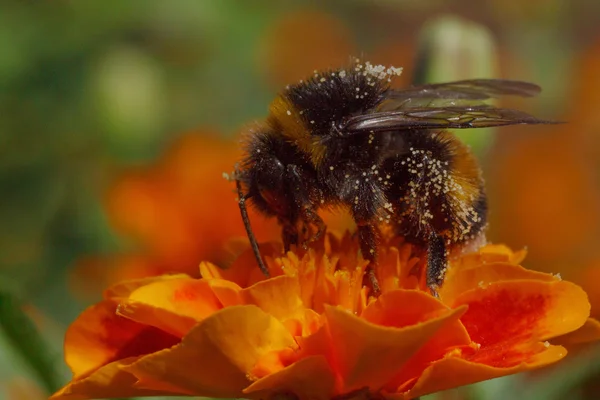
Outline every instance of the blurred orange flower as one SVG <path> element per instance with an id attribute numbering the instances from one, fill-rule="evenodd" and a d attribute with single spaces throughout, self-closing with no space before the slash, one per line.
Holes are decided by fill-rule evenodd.
<path id="1" fill-rule="evenodd" d="M 234 260 L 237 246 L 236 237 L 244 238 L 246 234 L 240 216 L 233 185 L 223 177 L 223 173 L 232 171 L 241 154 L 237 142 L 219 137 L 216 133 L 198 131 L 184 134 L 177 138 L 156 163 L 141 167 L 127 169 L 119 174 L 106 196 L 105 203 L 110 222 L 118 232 L 133 240 L 137 247 L 134 252 L 98 257 L 90 257 L 80 260 L 74 274 L 75 288 L 78 292 L 97 293 L 108 285 L 121 280 L 158 275 L 170 272 L 183 272 L 198 277 L 198 265 L 201 260 L 209 260 L 222 266 Z M 274 221 L 268 221 L 250 210 L 254 231 L 262 241 L 277 238 L 279 231 Z"/>
<path id="2" fill-rule="evenodd" d="M 589 293 L 593 317 L 600 317 L 600 285 L 598 267 L 600 263 L 600 253 L 597 244 L 600 239 L 600 182 L 599 177 L 600 122 L 599 113 L 588 105 L 600 102 L 600 76 L 597 72 L 600 65 L 600 39 L 576 58 L 567 85 L 568 92 L 560 108 L 567 110 L 566 114 L 552 117 L 567 123 L 523 132 L 517 126 L 511 131 L 498 136 L 498 143 L 488 161 L 489 170 L 487 176 L 490 204 L 493 211 L 490 215 L 491 238 L 505 242 L 513 246 L 529 246 L 528 268 L 550 272 L 560 272 L 564 277 L 581 285 Z"/>
<path id="3" fill-rule="evenodd" d="M 343 22 L 334 15 L 318 9 L 307 8 L 303 10 L 297 10 L 277 18 L 275 23 L 267 28 L 259 53 L 259 64 L 269 82 L 276 88 L 289 84 L 294 83 L 311 75 L 314 70 L 325 70 L 331 68 L 336 68 L 351 61 L 350 56 L 354 54 L 354 45 L 350 29 Z"/>
<path id="4" fill-rule="evenodd" d="M 359 398 L 373 394 L 395 399 L 408 399 L 462 385 L 541 367 L 564 358 L 567 350 L 546 340 L 578 330 L 587 320 L 590 307 L 584 290 L 551 274 L 529 271 L 519 266 L 525 252 L 514 253 L 504 246 L 489 245 L 474 253 L 462 255 L 453 261 L 439 300 L 429 295 L 423 284 L 423 259 L 418 250 L 396 238 L 382 245 L 378 274 L 383 294 L 378 298 L 371 297 L 361 281 L 367 263 L 360 255 L 358 243 L 348 234 L 339 237 L 330 233 L 307 252 L 295 250 L 282 257 L 279 243 L 261 245 L 272 278 L 263 278 L 250 251 L 246 251 L 225 271 L 207 262 L 199 265 L 203 279 L 175 275 L 123 282 L 107 290 L 103 301 L 87 309 L 69 328 L 65 340 L 66 361 L 74 373 L 73 380 L 51 398 L 68 399 L 162 395 L 182 395 L 233 398 L 267 398 L 282 393 L 302 399 L 328 399 L 340 395 Z"/>

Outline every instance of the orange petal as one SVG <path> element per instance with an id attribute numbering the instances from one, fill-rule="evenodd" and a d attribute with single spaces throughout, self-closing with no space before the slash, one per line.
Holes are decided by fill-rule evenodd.
<path id="1" fill-rule="evenodd" d="M 122 370 L 122 367 L 130 364 L 136 361 L 138 357 L 132 357 L 122 360 L 113 362 L 71 382 L 50 397 L 51 400 L 75 400 L 124 397 L 135 397 L 175 395 L 190 395 L 191 393 L 186 392 L 173 388 L 171 389 L 165 386 L 162 390 L 149 390 L 135 387 L 137 379 L 130 374 Z"/>
<path id="2" fill-rule="evenodd" d="M 300 297 L 300 286 L 297 278 L 286 276 L 280 276 L 268 279 L 257 283 L 245 289 L 241 290 L 240 294 L 245 304 L 252 304 L 256 305 L 269 314 L 281 320 L 291 317 L 303 310 L 303 303 Z"/>
<path id="3" fill-rule="evenodd" d="M 323 316 L 311 309 L 305 308 L 296 315 L 283 321 L 288 330 L 295 336 L 309 336 L 316 332 L 323 324 Z"/>
<path id="4" fill-rule="evenodd" d="M 552 343 L 561 345 L 566 347 L 599 341 L 600 339 L 600 321 L 592 318 L 588 318 L 583 326 L 572 332 L 552 339 Z"/>
<path id="5" fill-rule="evenodd" d="M 124 369 L 134 375 L 140 380 L 137 386 L 149 389 L 154 389 L 157 382 L 167 382 L 185 392 L 191 392 L 198 396 L 217 397 L 243 397 L 242 391 L 250 384 L 247 375 L 260 358 L 271 352 L 278 351 L 290 347 L 295 347 L 294 339 L 280 322 L 255 306 L 244 305 L 229 307 L 219 311 L 202 321 L 189 332 L 179 345 L 142 358 Z"/>
<path id="6" fill-rule="evenodd" d="M 498 262 L 503 263 L 520 264 L 528 252 L 524 249 L 515 252 L 507 246 L 502 244 L 488 244 L 474 252 L 460 255 L 458 259 L 451 260 L 450 264 L 451 268 L 455 269 L 470 268 L 479 266 L 482 264 L 486 264 Z"/>
<path id="7" fill-rule="evenodd" d="M 394 375 L 398 373 L 411 357 L 431 339 L 437 332 L 448 324 L 459 319 L 464 312 L 466 308 L 448 310 L 437 317 L 422 323 L 401 328 L 385 327 L 373 324 L 342 309 L 327 305 L 325 313 L 330 340 L 331 358 L 330 363 L 335 370 L 341 380 L 340 393 L 345 393 L 368 386 L 372 390 L 377 390 L 383 387 Z"/>
<path id="8" fill-rule="evenodd" d="M 448 313 L 448 308 L 431 296 L 419 291 L 404 291 L 398 290 L 384 294 L 366 308 L 362 317 L 369 321 L 379 325 L 398 327 L 413 325 L 435 318 Z M 387 388 L 396 388 L 418 377 L 430 363 L 443 357 L 448 350 L 454 347 L 470 345 L 471 341 L 467 331 L 459 320 L 451 320 L 432 337 L 404 366 L 387 384 Z"/>
<path id="9" fill-rule="evenodd" d="M 483 346 L 488 346 L 510 340 L 537 341 L 568 333 L 577 329 L 583 325 L 589 316 L 590 306 L 584 291 L 576 285 L 565 281 L 544 282 L 529 280 L 514 280 L 491 283 L 488 287 L 474 289 L 459 295 L 452 306 L 468 305 L 468 310 L 461 319 L 472 339 Z"/>
<path id="10" fill-rule="evenodd" d="M 242 287 L 247 287 L 266 278 L 259 269 L 253 252 L 248 248 L 227 268 L 220 268 L 211 263 L 203 262 L 199 265 L 202 278 L 218 278 L 234 282 Z M 278 257 L 283 254 L 279 243 L 269 243 L 260 243 L 261 254 L 266 258 Z M 271 274 L 273 277 L 275 274 Z"/>
<path id="11" fill-rule="evenodd" d="M 146 326 L 116 315 L 117 303 L 112 300 L 105 300 L 85 310 L 71 325 L 68 329 L 65 336 L 65 360 L 76 377 L 101 366 L 123 358 L 146 354 L 175 345 L 179 339 L 153 327 Z"/>
<path id="12" fill-rule="evenodd" d="M 273 394 L 282 393 L 291 393 L 300 399 L 328 400 L 332 398 L 334 391 L 335 378 L 333 372 L 329 366 L 325 357 L 321 356 L 310 356 L 296 362 L 291 365 L 254 382 L 242 392 L 250 396 L 243 396 L 257 399 L 270 398 Z"/>
<path id="13" fill-rule="evenodd" d="M 566 356 L 566 350 L 560 346 L 550 346 L 530 359 L 518 365 L 511 368 L 496 368 L 481 364 L 470 362 L 460 358 L 448 358 L 437 361 L 427 368 L 410 391 L 404 395 L 404 399 L 411 399 L 428 394 L 465 385 L 512 374 L 541 367 L 557 361 Z"/>
<path id="14" fill-rule="evenodd" d="M 487 264 L 480 264 L 474 267 L 458 268 L 450 268 L 443 286 L 439 291 L 441 300 L 446 304 L 453 304 L 458 296 L 462 293 L 477 287 L 483 287 L 488 285 L 493 282 L 511 280 L 522 280 L 527 279 L 551 282 L 561 280 L 550 274 L 529 270 L 517 265 L 505 262 L 494 262 Z"/>
<path id="15" fill-rule="evenodd" d="M 234 305 L 241 305 L 242 301 L 240 293 L 241 289 L 236 283 L 230 281 L 219 279 L 207 279 L 207 283 L 218 300 L 224 307 L 228 307 Z"/>
<path id="16" fill-rule="evenodd" d="M 423 292 L 416 290 L 394 290 L 383 294 L 375 301 L 368 305 L 362 313 L 361 317 L 374 324 L 391 327 L 399 328 L 425 322 L 431 319 L 436 318 L 447 313 L 449 308 L 433 297 Z"/>

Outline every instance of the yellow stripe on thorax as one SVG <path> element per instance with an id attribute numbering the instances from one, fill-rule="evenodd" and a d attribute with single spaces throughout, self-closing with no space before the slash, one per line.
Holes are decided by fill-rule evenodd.
<path id="1" fill-rule="evenodd" d="M 310 156 L 311 161 L 315 167 L 319 165 L 325 154 L 326 149 L 324 145 L 320 143 L 317 136 L 311 134 L 304 121 L 299 110 L 287 99 L 281 95 L 276 97 L 269 107 L 270 114 L 268 121 L 272 126 L 279 127 L 283 136 L 284 136 L 304 153 Z"/>

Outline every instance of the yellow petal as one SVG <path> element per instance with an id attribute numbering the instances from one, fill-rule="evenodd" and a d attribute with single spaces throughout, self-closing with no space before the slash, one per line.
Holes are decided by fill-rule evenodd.
<path id="1" fill-rule="evenodd" d="M 372 390 L 377 390 L 383 387 L 394 375 L 398 373 L 413 355 L 431 339 L 434 335 L 448 324 L 459 319 L 467 308 L 461 308 L 440 313 L 438 317 L 419 324 L 398 328 L 385 327 L 373 324 L 355 316 L 339 308 L 328 306 L 325 313 L 329 335 L 331 356 L 330 364 L 341 380 L 340 392 L 344 393 L 368 386 Z"/>
<path id="2" fill-rule="evenodd" d="M 252 304 L 256 305 L 269 314 L 281 320 L 289 318 L 295 315 L 299 312 L 303 311 L 303 304 L 300 295 L 300 286 L 297 278 L 286 276 L 279 276 L 277 277 L 268 279 L 257 283 L 245 289 L 241 290 L 240 294 L 242 299 L 245 304 Z"/>
<path id="3" fill-rule="evenodd" d="M 122 367 L 129 365 L 137 360 L 137 356 L 113 362 L 104 366 L 69 383 L 54 394 L 50 399 L 53 400 L 76 400 L 106 398 L 125 397 L 135 397 L 175 395 L 190 395 L 190 393 L 173 388 L 158 390 L 149 390 L 135 387 L 137 379 L 130 374 L 122 370 Z"/>
<path id="4" fill-rule="evenodd" d="M 287 367 L 254 382 L 242 392 L 250 396 L 243 396 L 257 399 L 270 398 L 273 394 L 284 393 L 294 394 L 298 398 L 303 399 L 328 400 L 333 397 L 334 391 L 335 378 L 333 372 L 329 366 L 325 357 L 321 356 L 311 356 L 300 360 Z"/>
<path id="5" fill-rule="evenodd" d="M 233 282 L 221 279 L 206 279 L 207 283 L 218 300 L 224 307 L 228 307 L 234 305 L 239 305 L 243 304 L 240 293 L 241 289 L 240 286 Z"/>
<path id="6" fill-rule="evenodd" d="M 548 348 L 529 359 L 518 365 L 510 368 L 496 368 L 482 364 L 470 362 L 464 359 L 451 357 L 437 361 L 427 368 L 410 391 L 406 393 L 404 398 L 411 399 L 428 394 L 461 386 L 469 384 L 533 369 L 558 361 L 566 355 L 566 350 L 560 346 L 549 346 Z"/>
<path id="7" fill-rule="evenodd" d="M 271 352 L 295 346 L 295 340 L 281 323 L 255 306 L 244 305 L 229 307 L 217 312 L 196 325 L 183 339 L 181 344 L 142 358 L 123 369 L 140 379 L 138 386 L 153 390 L 155 382 L 167 382 L 183 391 L 193 393 L 198 396 L 217 397 L 244 397 L 242 392 L 250 383 L 246 375 L 261 357 Z"/>

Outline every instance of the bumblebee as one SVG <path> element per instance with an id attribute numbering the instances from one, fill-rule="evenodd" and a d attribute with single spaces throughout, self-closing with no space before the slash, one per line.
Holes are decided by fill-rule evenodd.
<path id="1" fill-rule="evenodd" d="M 390 80 L 402 70 L 357 61 L 347 68 L 315 73 L 309 79 L 287 87 L 270 105 L 268 118 L 248 131 L 244 143 L 245 156 L 236 167 L 235 176 L 241 215 L 259 267 L 268 275 L 249 221 L 246 202 L 250 203 L 264 215 L 277 218 L 281 228 L 285 252 L 293 245 L 307 245 L 321 237 L 327 228 L 317 212 L 324 207 L 346 207 L 356 223 L 361 252 L 370 263 L 364 276 L 374 295 L 380 294 L 375 269 L 382 225 L 389 225 L 393 232 L 427 253 L 427 285 L 435 296 L 443 282 L 450 250 L 463 248 L 485 236 L 487 202 L 481 170 L 470 149 L 446 128 L 492 127 L 508 125 L 549 123 L 517 110 L 499 108 L 486 104 L 485 100 L 503 95 L 534 96 L 540 92 L 538 85 L 512 80 L 480 79 L 416 86 L 400 90 L 390 88 Z"/>

